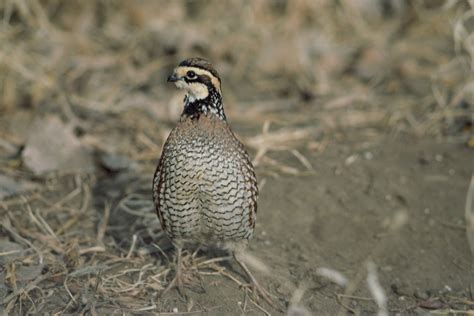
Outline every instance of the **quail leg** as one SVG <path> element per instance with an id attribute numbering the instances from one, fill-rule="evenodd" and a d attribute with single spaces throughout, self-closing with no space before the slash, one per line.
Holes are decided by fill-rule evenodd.
<path id="1" fill-rule="evenodd" d="M 238 255 L 234 252 L 233 254 L 234 258 L 239 265 L 244 271 L 247 275 L 251 282 L 250 286 L 251 286 L 253 291 L 256 295 L 261 297 L 271 306 L 275 308 L 276 308 L 271 298 L 270 299 L 270 294 L 265 289 L 265 288 L 260 285 L 248 268 L 244 262 L 240 259 Z"/>
<path id="2" fill-rule="evenodd" d="M 169 291 L 171 289 L 175 287 L 177 289 L 180 294 L 182 294 L 182 287 L 184 283 L 182 272 L 182 259 L 181 261 L 182 253 L 182 248 L 177 246 L 176 251 L 176 270 L 175 275 L 173 279 L 162 293 L 161 295 L 163 295 Z"/>

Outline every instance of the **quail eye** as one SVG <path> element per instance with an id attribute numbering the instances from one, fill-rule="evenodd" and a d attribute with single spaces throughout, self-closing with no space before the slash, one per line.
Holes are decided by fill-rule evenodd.
<path id="1" fill-rule="evenodd" d="M 192 79 L 196 77 L 196 73 L 193 71 L 188 71 L 187 73 L 187 77 L 190 79 Z"/>

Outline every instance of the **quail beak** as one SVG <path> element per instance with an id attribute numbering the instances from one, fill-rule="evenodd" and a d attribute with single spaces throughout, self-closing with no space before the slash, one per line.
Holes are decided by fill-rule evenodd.
<path id="1" fill-rule="evenodd" d="M 176 82 L 181 79 L 174 73 L 168 77 L 167 81 L 170 82 Z"/>

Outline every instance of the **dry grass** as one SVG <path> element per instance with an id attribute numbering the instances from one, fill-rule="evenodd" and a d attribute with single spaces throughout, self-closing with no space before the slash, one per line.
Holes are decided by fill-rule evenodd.
<path id="1" fill-rule="evenodd" d="M 165 78 L 176 62 L 185 57 L 196 55 L 204 56 L 213 61 L 224 79 L 226 110 L 232 122 L 245 126 L 242 135 L 254 154 L 254 161 L 266 176 L 304 175 L 314 171 L 303 150 L 323 151 L 329 136 L 348 129 L 388 126 L 388 132 L 413 132 L 421 136 L 432 135 L 467 139 L 472 128 L 474 42 L 472 2 L 448 1 L 440 6 L 389 0 L 392 6 L 383 10 L 364 1 L 262 1 L 113 1 L 5 0 L 0 2 L 0 148 L 1 154 L 16 152 L 26 142 L 28 126 L 37 116 L 58 115 L 80 135 L 81 142 L 97 152 L 115 152 L 125 155 L 136 163 L 135 174 L 148 175 L 143 177 L 128 175 L 122 180 L 116 179 L 119 193 L 98 184 L 111 174 L 63 174 L 35 175 L 26 169 L 19 156 L 0 163 L 0 173 L 16 177 L 39 179 L 43 184 L 34 194 L 0 202 L 1 231 L 19 247 L 0 252 L 5 264 L 0 270 L 9 293 L 2 301 L 5 313 L 34 313 L 45 310 L 53 314 L 73 313 L 103 314 L 118 309 L 128 313 L 160 312 L 158 294 L 166 287 L 171 269 L 169 254 L 160 244 L 165 239 L 154 214 L 148 193 L 149 181 L 164 139 L 180 112 L 181 95 L 165 87 Z M 183 260 L 191 277 L 207 274 L 218 274 L 239 281 L 215 260 L 207 260 L 188 253 Z M 280 161 L 272 156 L 275 151 L 289 153 L 293 163 Z M 25 267 L 37 268 L 27 273 Z"/>
<path id="2" fill-rule="evenodd" d="M 393 128 L 410 127 L 421 133 L 441 133 L 444 124 L 471 113 L 461 105 L 473 95 L 472 66 L 474 55 L 470 25 L 472 12 L 464 5 L 447 5 L 428 9 L 420 5 L 395 5 L 386 13 L 363 2 L 342 1 L 339 6 L 330 1 L 254 2 L 243 4 L 237 0 L 199 5 L 195 2 L 128 2 L 124 1 L 92 2 L 31 1 L 7 0 L 0 3 L 3 20 L 0 36 L 0 56 L 1 98 L 4 111 L 21 106 L 35 108 L 46 106 L 58 110 L 76 125 L 91 125 L 90 118 L 102 118 L 139 108 L 150 113 L 158 120 L 174 120 L 178 113 L 167 100 L 163 82 L 170 69 L 181 58 L 192 55 L 203 55 L 215 62 L 224 77 L 227 108 L 234 120 L 256 120 L 261 122 L 264 117 L 279 117 L 278 111 L 292 109 L 295 119 L 313 121 L 317 118 L 330 127 L 361 126 L 387 120 Z M 437 33 L 436 37 L 420 43 L 428 32 Z M 243 106 L 250 108 L 243 116 L 237 115 Z M 354 118 L 359 114 L 368 118 Z M 371 112 L 380 113 L 371 118 Z"/>
<path id="3" fill-rule="evenodd" d="M 35 313 L 41 310 L 47 310 L 53 314 L 63 314 L 75 311 L 81 314 L 88 313 L 95 314 L 99 308 L 103 313 L 119 310 L 129 313 L 136 313 L 155 310 L 164 310 L 160 304 L 159 295 L 166 287 L 173 273 L 173 259 L 158 244 L 164 240 L 163 232 L 155 230 L 159 227 L 155 217 L 150 221 L 151 207 L 145 207 L 136 197 L 128 196 L 114 207 L 107 205 L 102 211 L 95 209 L 91 203 L 90 187 L 78 176 L 75 186 L 66 197 L 49 198 L 45 195 L 49 192 L 38 192 L 28 197 L 22 197 L 0 204 L 5 215 L 1 224 L 2 229 L 11 240 L 22 248 L 16 250 L 3 252 L 0 256 L 7 259 L 4 271 L 5 282 L 13 291 L 2 299 L 3 313 Z M 196 250 L 194 253 L 185 252 L 183 256 L 183 271 L 191 286 L 198 287 L 202 275 L 215 275 L 229 278 L 240 286 L 244 285 L 238 278 L 227 271 L 219 262 L 228 261 L 230 257 L 214 258 L 199 257 Z M 112 226 L 109 222 L 111 214 L 115 217 L 123 217 L 123 212 L 134 214 L 130 238 L 116 238 L 114 231 L 123 227 Z M 7 257 L 18 254 L 18 259 Z M 36 268 L 30 271 L 24 267 Z M 54 192 L 58 188 L 49 188 Z"/>

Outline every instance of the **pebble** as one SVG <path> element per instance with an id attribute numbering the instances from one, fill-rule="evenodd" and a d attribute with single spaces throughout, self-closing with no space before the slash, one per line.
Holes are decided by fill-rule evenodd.
<path id="1" fill-rule="evenodd" d="M 38 186 L 34 183 L 29 181 L 23 180 L 17 180 L 10 177 L 4 175 L 0 175 L 0 200 L 27 192 L 28 191 L 33 190 Z"/>
<path id="2" fill-rule="evenodd" d="M 394 293 L 399 296 L 410 296 L 411 294 L 410 286 L 406 283 L 402 281 L 400 282 L 399 280 L 399 282 L 391 284 L 391 289 L 393 292 Z"/>
<path id="3" fill-rule="evenodd" d="M 373 154 L 370 152 L 365 152 L 364 154 L 364 158 L 367 160 L 372 160 L 373 158 Z"/>
<path id="4" fill-rule="evenodd" d="M 429 296 L 425 291 L 422 291 L 418 289 L 416 291 L 415 289 L 414 296 L 419 299 L 426 300 L 430 297 Z"/>
<path id="5" fill-rule="evenodd" d="M 358 158 L 359 157 L 355 154 L 352 155 L 346 158 L 345 163 L 345 165 L 349 166 L 350 165 L 354 163 Z"/>
<path id="6" fill-rule="evenodd" d="M 110 153 L 105 153 L 101 155 L 101 163 L 103 167 L 110 171 L 116 172 L 118 171 L 125 170 L 131 167 L 132 163 L 132 161 L 127 157 L 122 155 Z"/>

